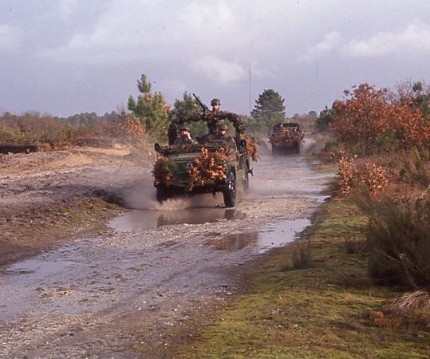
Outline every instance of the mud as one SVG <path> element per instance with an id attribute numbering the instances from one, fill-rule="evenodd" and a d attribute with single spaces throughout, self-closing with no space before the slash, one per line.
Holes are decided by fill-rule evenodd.
<path id="1" fill-rule="evenodd" d="M 204 196 L 168 201 L 162 205 L 156 202 L 151 182 L 150 165 L 142 165 L 123 154 L 114 159 L 107 157 L 83 165 L 51 170 L 50 177 L 69 175 L 63 186 L 73 186 L 65 192 L 84 196 L 102 190 L 127 204 L 128 210 L 105 221 L 106 227 L 97 234 L 81 235 L 26 259 L 3 266 L 0 273 L 0 358 L 168 358 L 170 348 L 193 333 L 194 325 L 204 325 L 210 316 L 204 314 L 221 306 L 239 290 L 242 284 L 240 268 L 279 246 L 288 244 L 309 224 L 311 215 L 325 198 L 323 193 L 334 174 L 316 171 L 307 155 L 272 158 L 261 146 L 259 161 L 255 164 L 249 192 L 241 194 L 239 204 L 232 210 L 223 209 L 222 196 Z M 20 210 L 28 198 L 55 201 L 51 196 L 43 197 L 43 191 L 55 191 L 42 180 L 46 175 L 35 170 L 26 174 L 2 175 L 2 199 L 12 202 L 14 185 L 24 202 L 15 206 L 12 212 L 18 222 Z"/>

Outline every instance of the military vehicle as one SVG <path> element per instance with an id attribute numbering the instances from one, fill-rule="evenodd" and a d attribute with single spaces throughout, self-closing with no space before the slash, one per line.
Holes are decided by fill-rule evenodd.
<path id="1" fill-rule="evenodd" d="M 244 127 L 238 117 L 230 113 L 224 112 L 214 115 L 206 112 L 197 118 L 174 119 L 169 127 L 169 143 L 165 145 L 155 144 L 155 149 L 157 156 L 154 166 L 153 173 L 157 201 L 162 202 L 173 197 L 194 195 L 206 193 L 222 193 L 225 207 L 229 208 L 236 206 L 236 197 L 238 185 L 247 190 L 249 186 L 249 176 L 252 172 L 252 162 L 255 157 L 255 147 L 248 143 L 244 131 Z M 205 121 L 209 128 L 214 121 L 224 121 L 229 120 L 235 128 L 235 135 L 230 138 L 231 141 L 211 142 L 204 136 L 197 138 L 198 143 L 175 144 L 174 140 L 177 129 L 185 123 L 189 123 L 193 121 Z"/>
<path id="2" fill-rule="evenodd" d="M 292 153 L 299 154 L 301 150 L 301 146 L 304 136 L 304 132 L 300 128 L 299 124 L 295 122 L 285 122 L 283 123 L 278 123 L 273 126 L 273 130 L 269 137 L 269 141 L 271 144 L 272 150 L 272 154 L 278 155 L 279 154 L 288 154 Z"/>

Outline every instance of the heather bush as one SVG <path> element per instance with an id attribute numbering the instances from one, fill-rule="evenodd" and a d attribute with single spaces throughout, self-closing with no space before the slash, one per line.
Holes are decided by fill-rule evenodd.
<path id="1" fill-rule="evenodd" d="M 361 198 L 357 201 L 369 218 L 369 225 L 367 231 L 367 242 L 369 253 L 369 274 L 377 283 L 401 285 L 416 288 L 430 287 L 430 234 L 430 197 L 427 191 L 417 198 L 405 198 L 401 201 L 388 197 L 381 199 L 376 199 L 369 197 Z"/>
<path id="2" fill-rule="evenodd" d="M 56 148 L 61 148 L 67 146 L 76 145 L 90 139 L 104 139 L 115 138 L 134 143 L 139 139 L 146 140 L 147 137 L 141 125 L 129 116 L 112 113 L 99 117 L 95 114 L 87 114 L 75 115 L 67 119 L 59 118 L 48 115 L 41 115 L 38 113 L 31 112 L 21 115 L 14 115 L 7 113 L 0 117 L 0 144 L 15 145 L 29 144 L 38 145 L 47 143 Z"/>
<path id="3" fill-rule="evenodd" d="M 398 174 L 400 178 L 408 183 L 425 187 L 430 185 L 430 148 L 424 148 L 420 149 L 414 148 L 398 157 L 399 170 Z"/>

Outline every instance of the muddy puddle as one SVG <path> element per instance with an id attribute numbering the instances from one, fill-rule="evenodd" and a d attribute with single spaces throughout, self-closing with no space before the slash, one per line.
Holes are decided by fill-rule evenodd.
<path id="1" fill-rule="evenodd" d="M 215 208 L 196 208 L 177 211 L 159 211 L 143 210 L 133 211 L 119 216 L 113 219 L 107 224 L 117 232 L 138 232 L 150 230 L 163 226 L 172 226 L 180 224 L 198 224 L 211 223 L 224 220 L 233 220 L 246 218 L 245 214 L 235 209 Z M 273 248 L 282 246 L 292 241 L 296 238 L 297 234 L 304 230 L 310 224 L 310 220 L 306 219 L 298 219 L 296 220 L 285 220 L 262 229 L 257 232 L 232 234 L 219 238 L 207 240 L 206 244 L 218 250 L 237 251 L 249 246 L 261 254 Z M 324 197 L 322 196 L 315 201 L 322 201 Z"/>
<path id="2" fill-rule="evenodd" d="M 297 220 L 285 220 L 267 227 L 258 232 L 232 234 L 218 238 L 208 240 L 205 244 L 219 250 L 232 251 L 236 251 L 244 249 L 246 247 L 251 247 L 260 254 L 262 254 L 273 248 L 280 247 L 285 245 L 295 240 L 300 232 L 301 232 L 312 223 L 307 219 L 299 219 Z"/>
<path id="3" fill-rule="evenodd" d="M 108 222 L 108 225 L 117 232 L 140 232 L 155 229 L 161 226 L 183 224 L 196 224 L 211 223 L 223 220 L 232 220 L 245 218 L 245 214 L 235 209 L 217 208 L 187 208 L 189 209 L 164 211 L 150 210 L 136 210 L 119 216 Z"/>

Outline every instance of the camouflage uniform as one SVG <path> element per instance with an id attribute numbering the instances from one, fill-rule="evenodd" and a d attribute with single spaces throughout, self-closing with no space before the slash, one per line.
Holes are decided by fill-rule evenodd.
<path id="1" fill-rule="evenodd" d="M 192 144 L 197 144 L 197 141 L 185 135 L 182 135 L 182 132 L 180 136 L 176 138 L 173 144 L 175 145 Z M 186 131 L 189 135 L 189 131 L 190 131 L 188 127 L 183 127 L 181 128 L 181 132 Z"/>
<path id="2" fill-rule="evenodd" d="M 210 137 L 217 134 L 217 126 L 218 124 L 227 120 L 232 123 L 235 128 L 235 136 L 238 140 L 242 138 L 245 131 L 245 126 L 241 118 L 236 114 L 219 110 L 220 103 L 220 99 L 212 99 L 211 103 L 212 111 L 205 110 L 201 115 L 189 116 L 185 119 L 180 118 L 173 116 L 172 122 L 169 126 L 169 143 L 174 143 L 176 137 L 178 125 L 182 125 L 184 122 L 201 121 L 207 121 L 208 132 L 209 133 L 199 138 L 199 142 L 203 143 L 209 140 Z"/>
<path id="3" fill-rule="evenodd" d="M 219 122 L 217 125 L 217 133 L 215 134 L 209 134 L 206 139 L 206 142 L 211 143 L 216 143 L 225 144 L 229 146 L 236 146 L 236 142 L 235 141 L 232 137 L 228 135 L 227 130 L 228 132 L 228 126 L 223 122 Z M 221 132 L 221 131 L 226 131 L 222 133 Z"/>
<path id="4" fill-rule="evenodd" d="M 174 145 L 189 144 L 197 144 L 197 141 L 193 139 L 191 139 L 184 137 L 179 137 L 175 140 Z"/>

